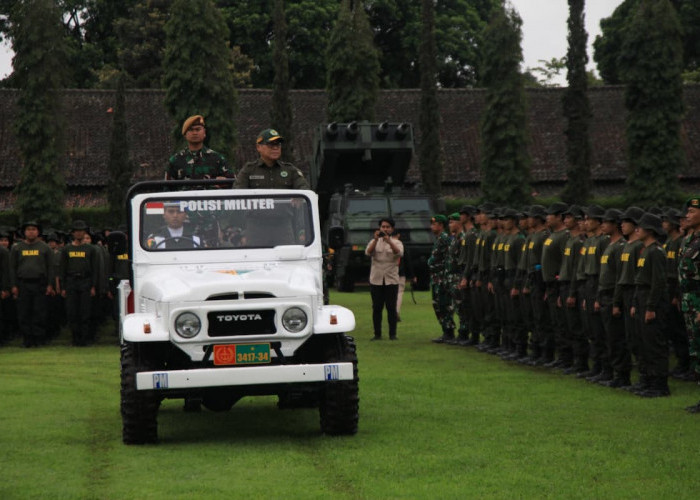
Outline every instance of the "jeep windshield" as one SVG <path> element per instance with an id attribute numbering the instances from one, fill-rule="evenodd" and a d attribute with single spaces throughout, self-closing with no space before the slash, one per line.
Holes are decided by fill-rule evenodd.
<path id="1" fill-rule="evenodd" d="M 166 251 L 203 250 L 227 248 L 270 248 L 281 245 L 309 245 L 314 239 L 310 201 L 304 196 L 283 195 L 208 197 L 149 198 L 143 202 L 140 209 L 140 245 L 148 251 Z"/>

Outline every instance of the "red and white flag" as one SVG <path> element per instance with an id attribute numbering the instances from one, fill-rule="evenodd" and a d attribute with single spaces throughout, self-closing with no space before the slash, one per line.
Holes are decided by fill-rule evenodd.
<path id="1" fill-rule="evenodd" d="M 159 215 L 157 214 L 164 215 L 164 202 L 147 202 L 146 205 L 146 214 L 149 215 Z"/>

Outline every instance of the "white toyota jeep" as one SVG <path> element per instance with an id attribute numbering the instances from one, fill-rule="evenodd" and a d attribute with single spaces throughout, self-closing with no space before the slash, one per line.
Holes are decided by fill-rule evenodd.
<path id="1" fill-rule="evenodd" d="M 157 412 L 164 398 L 185 398 L 185 409 L 202 406 L 214 411 L 228 410 L 244 395 L 278 395 L 280 408 L 319 406 L 321 431 L 330 435 L 353 434 L 357 432 L 359 400 L 356 350 L 353 338 L 346 334 L 355 328 L 354 314 L 345 307 L 324 305 L 322 268 L 323 258 L 317 198 L 313 191 L 222 189 L 214 183 L 202 188 L 191 181 L 143 182 L 132 187 L 127 197 L 129 227 L 128 240 L 132 277 L 119 285 L 121 358 L 121 407 L 124 443 L 132 444 L 157 442 Z"/>

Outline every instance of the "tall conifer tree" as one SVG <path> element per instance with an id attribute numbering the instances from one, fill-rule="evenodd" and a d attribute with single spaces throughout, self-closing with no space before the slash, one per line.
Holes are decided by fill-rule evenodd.
<path id="1" fill-rule="evenodd" d="M 528 203 L 531 197 L 529 166 L 529 158 L 526 145 L 526 105 L 524 91 L 524 80 L 520 70 L 520 64 L 522 60 L 521 39 L 522 20 L 514 10 L 502 6 L 495 9 L 493 16 L 484 34 L 484 46 L 483 83 L 487 87 L 486 106 L 481 126 L 482 152 L 482 191 L 485 199 L 492 202 L 516 206 Z"/>
<path id="2" fill-rule="evenodd" d="M 125 223 L 125 195 L 130 185 L 133 172 L 133 165 L 130 161 L 127 136 L 127 125 L 125 106 L 125 82 L 126 76 L 122 73 L 118 81 L 115 103 L 113 110 L 113 117 L 112 132 L 109 151 L 109 170 L 108 197 L 109 217 L 112 224 L 117 225 Z"/>
<path id="3" fill-rule="evenodd" d="M 13 60 L 15 83 L 19 85 L 18 114 L 14 125 L 22 161 L 20 180 L 15 190 L 17 196 L 16 207 L 22 220 L 31 219 L 57 226 L 65 223 L 64 216 L 65 183 L 63 179 L 61 159 L 65 157 L 61 131 L 61 105 L 56 90 L 63 88 L 67 80 L 66 69 L 67 52 L 60 12 L 52 0 L 26 0 L 16 4 L 11 15 L 11 36 L 15 55 Z"/>
<path id="4" fill-rule="evenodd" d="M 379 89 L 379 76 L 380 68 L 378 52 L 374 45 L 372 32 L 361 0 L 342 0 L 336 23 L 331 34 L 327 50 L 327 82 L 326 86 L 328 102 L 328 121 L 345 122 L 356 120 L 374 120 L 375 105 Z"/>
<path id="5" fill-rule="evenodd" d="M 287 24 L 285 18 L 284 0 L 274 0 L 273 21 L 274 30 L 273 47 L 274 75 L 271 118 L 271 124 L 285 139 L 285 144 L 282 150 L 282 160 L 293 161 L 294 157 L 293 151 L 294 147 L 292 131 L 293 115 L 290 97 L 289 67 L 287 47 Z"/>
<path id="6" fill-rule="evenodd" d="M 440 136 L 440 117 L 437 96 L 437 51 L 435 39 L 434 4 L 433 0 L 422 0 L 422 32 L 419 56 L 420 66 L 421 96 L 419 122 L 421 137 L 419 155 L 419 162 L 422 179 L 427 192 L 435 197 L 440 196 L 443 166 Z"/>
<path id="7" fill-rule="evenodd" d="M 231 161 L 235 145 L 234 115 L 237 109 L 237 93 L 233 83 L 232 64 L 232 52 L 227 43 L 229 31 L 220 12 L 211 0 L 173 0 L 169 22 L 165 24 L 166 40 L 164 63 L 165 106 L 175 122 L 173 137 L 178 141 L 182 141 L 181 124 L 188 116 L 199 114 L 204 115 L 207 131 L 207 142 L 210 147 L 222 153 Z"/>
<path id="8" fill-rule="evenodd" d="M 680 129 L 683 110 L 682 91 L 682 54 L 681 28 L 676 12 L 668 0 L 642 0 L 640 6 L 627 30 L 620 58 L 622 77 L 626 84 L 625 102 L 628 112 L 626 127 L 628 157 L 627 202 L 642 205 L 668 205 L 677 201 L 678 191 L 677 176 L 685 162 L 684 151 L 681 144 Z"/>
<path id="9" fill-rule="evenodd" d="M 589 135 L 589 129 L 591 114 L 587 92 L 588 86 L 588 76 L 586 72 L 586 65 L 588 61 L 587 50 L 587 34 L 585 30 L 584 17 L 585 0 L 569 0 L 568 37 L 568 48 L 566 61 L 568 86 L 563 97 L 563 108 L 567 123 L 565 132 L 566 138 L 566 148 L 568 164 L 567 173 L 567 182 L 561 198 L 568 203 L 585 204 L 590 198 L 592 187 L 590 164 L 590 157 L 591 153 Z"/>

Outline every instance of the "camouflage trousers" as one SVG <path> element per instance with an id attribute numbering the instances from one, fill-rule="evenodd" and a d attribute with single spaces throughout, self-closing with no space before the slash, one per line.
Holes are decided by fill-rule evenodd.
<path id="1" fill-rule="evenodd" d="M 452 298 L 451 284 L 445 282 L 439 283 L 431 283 L 432 303 L 435 314 L 444 334 L 450 335 L 454 333 L 455 325 L 453 317 L 454 315 L 454 304 Z"/>
<path id="2" fill-rule="evenodd" d="M 700 351 L 700 324 L 696 319 L 697 313 L 700 312 L 700 295 L 696 293 L 683 293 L 682 298 L 682 309 L 684 316 L 689 345 L 689 351 L 691 368 L 695 373 L 700 374 L 700 365 L 699 361 Z"/>
<path id="3" fill-rule="evenodd" d="M 448 284 L 451 295 L 454 311 L 457 315 L 459 322 L 458 332 L 462 336 L 467 336 L 470 330 L 469 325 L 470 318 L 468 313 L 469 305 L 469 301 L 465 289 L 457 288 L 461 279 L 461 275 L 456 279 L 454 279 Z"/>

